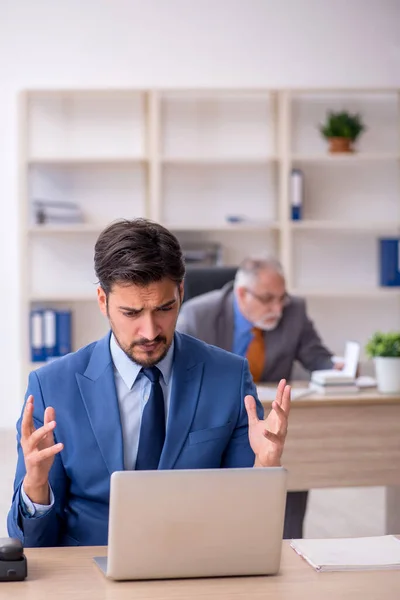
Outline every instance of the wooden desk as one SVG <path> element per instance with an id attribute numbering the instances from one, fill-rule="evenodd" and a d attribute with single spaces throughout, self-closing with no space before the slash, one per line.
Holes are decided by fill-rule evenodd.
<path id="1" fill-rule="evenodd" d="M 290 490 L 303 490 L 315 488 L 368 486 L 387 486 L 387 520 L 386 527 L 389 534 L 400 529 L 400 396 L 387 396 L 373 390 L 345 396 L 324 396 L 315 394 L 294 400 L 292 404 L 288 435 L 282 462 L 289 472 L 289 481 L 288 485 Z M 269 403 L 264 403 L 264 408 L 269 409 Z"/>
<path id="2" fill-rule="evenodd" d="M 322 600 L 398 600 L 400 585 L 400 571 L 385 571 L 346 573 L 317 573 L 290 548 L 288 542 L 284 542 L 280 574 L 272 577 L 227 578 L 139 582 L 114 582 L 107 580 L 94 563 L 92 557 L 106 554 L 106 548 L 88 548 L 26 549 L 29 577 L 25 582 L 0 583 L 0 598 L 14 600 L 43 600 L 47 598 L 57 598 L 57 600 L 170 600 L 233 600 Z"/>

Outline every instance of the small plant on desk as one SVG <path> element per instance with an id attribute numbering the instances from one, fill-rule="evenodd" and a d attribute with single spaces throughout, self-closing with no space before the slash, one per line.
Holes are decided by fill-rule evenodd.
<path id="1" fill-rule="evenodd" d="M 366 352 L 368 356 L 374 359 L 376 372 L 377 384 L 379 391 L 386 393 L 400 393 L 400 332 L 390 332 L 386 333 L 380 332 L 375 332 L 366 345 Z"/>

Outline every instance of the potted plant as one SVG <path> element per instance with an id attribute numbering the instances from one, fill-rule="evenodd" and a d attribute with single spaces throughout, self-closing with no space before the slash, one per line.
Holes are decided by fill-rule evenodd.
<path id="1" fill-rule="evenodd" d="M 396 393 L 400 392 L 400 332 L 391 332 L 387 333 L 377 332 L 370 338 L 366 346 L 366 351 L 368 356 L 374 358 L 378 390 L 384 393 Z"/>
<path id="2" fill-rule="evenodd" d="M 329 140 L 329 150 L 331 153 L 350 152 L 354 151 L 353 145 L 361 133 L 365 131 L 365 127 L 359 114 L 352 114 L 346 111 L 337 112 L 329 111 L 326 117 L 325 124 L 319 125 L 319 130 L 324 137 Z"/>

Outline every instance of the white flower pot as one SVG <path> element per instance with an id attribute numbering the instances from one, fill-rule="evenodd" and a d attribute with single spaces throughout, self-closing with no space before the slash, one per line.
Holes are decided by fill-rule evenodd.
<path id="1" fill-rule="evenodd" d="M 400 357 L 374 357 L 377 383 L 378 390 L 383 393 L 400 393 Z"/>

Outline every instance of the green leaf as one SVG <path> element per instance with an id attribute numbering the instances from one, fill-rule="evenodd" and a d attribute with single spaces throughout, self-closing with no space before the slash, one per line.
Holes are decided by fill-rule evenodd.
<path id="1" fill-rule="evenodd" d="M 323 136 L 327 138 L 336 137 L 340 137 L 350 139 L 353 143 L 366 128 L 359 113 L 352 114 L 346 111 L 335 112 L 328 110 L 325 123 L 319 125 L 319 130 Z"/>
<path id="2" fill-rule="evenodd" d="M 375 332 L 366 345 L 366 352 L 369 357 L 400 357 L 400 332 L 388 332 L 390 333 Z"/>

